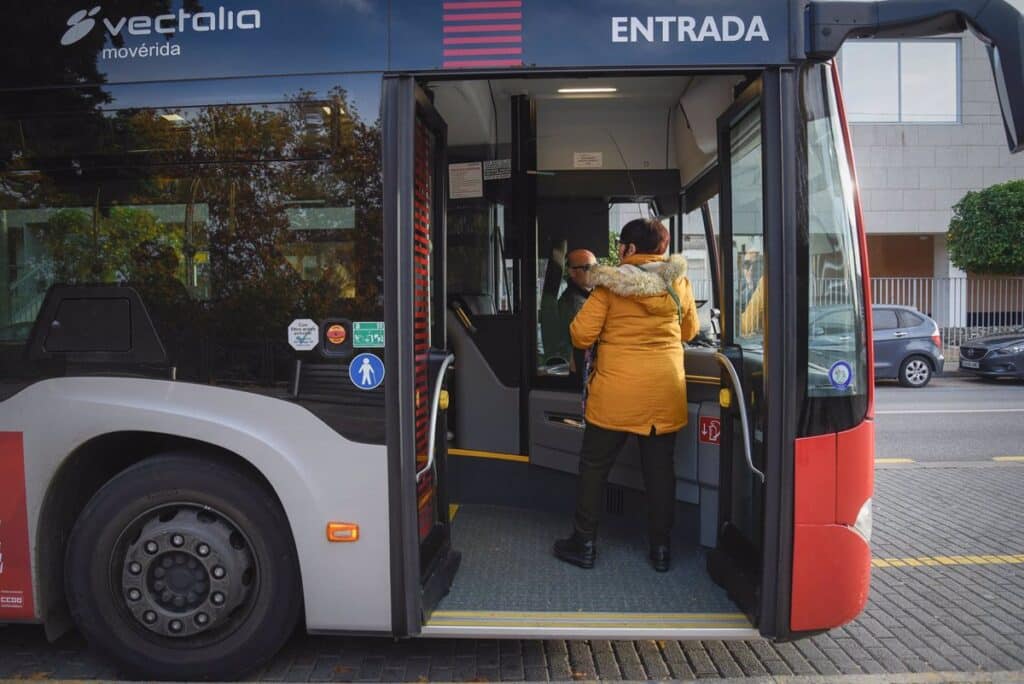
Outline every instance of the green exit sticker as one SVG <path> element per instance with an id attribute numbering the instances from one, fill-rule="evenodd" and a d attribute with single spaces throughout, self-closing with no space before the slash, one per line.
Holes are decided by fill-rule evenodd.
<path id="1" fill-rule="evenodd" d="M 358 348 L 377 348 L 385 346 L 385 326 L 384 322 L 353 322 L 352 326 L 353 338 L 353 347 Z"/>

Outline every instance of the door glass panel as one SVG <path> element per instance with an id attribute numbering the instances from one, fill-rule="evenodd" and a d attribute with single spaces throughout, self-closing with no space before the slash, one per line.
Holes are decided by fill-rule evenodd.
<path id="1" fill-rule="evenodd" d="M 845 322 L 846 329 L 834 331 L 823 340 L 815 336 L 815 325 L 810 326 L 808 382 L 809 396 L 831 397 L 862 394 L 866 391 L 865 320 L 861 284 L 861 268 L 854 220 L 853 183 L 829 73 L 825 67 L 817 67 L 807 72 L 804 79 L 805 121 L 807 141 L 807 156 L 809 304 L 809 320 L 814 321 L 827 314 Z"/>
<path id="2" fill-rule="evenodd" d="M 759 109 L 753 109 L 730 131 L 731 161 L 731 203 L 733 235 L 732 243 L 734 307 L 731 318 L 734 339 L 742 346 L 760 347 L 764 331 L 765 301 L 763 265 L 764 261 L 762 149 L 761 142 L 761 115 Z"/>

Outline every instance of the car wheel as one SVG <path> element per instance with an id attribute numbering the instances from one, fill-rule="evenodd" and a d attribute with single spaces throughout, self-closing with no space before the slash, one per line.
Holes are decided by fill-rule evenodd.
<path id="1" fill-rule="evenodd" d="M 900 368 L 899 375 L 899 381 L 902 386 L 918 388 L 926 386 L 930 381 L 932 373 L 931 367 L 928 361 L 920 356 L 911 356 L 903 361 Z"/>
<path id="2" fill-rule="evenodd" d="M 65 583 L 73 619 L 89 642 L 121 665 L 125 674 L 134 678 L 183 680 L 236 679 L 260 667 L 275 654 L 293 632 L 300 612 L 301 588 L 295 549 L 286 517 L 271 492 L 255 478 L 231 466 L 191 454 L 177 453 L 148 458 L 116 476 L 92 498 L 75 524 L 67 550 Z"/>

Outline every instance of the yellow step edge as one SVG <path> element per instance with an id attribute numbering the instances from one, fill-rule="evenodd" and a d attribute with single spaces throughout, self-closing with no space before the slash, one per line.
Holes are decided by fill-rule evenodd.
<path id="1" fill-rule="evenodd" d="M 525 455 L 492 452 L 455 448 L 449 448 L 447 451 L 450 456 L 458 456 L 480 458 L 525 463 L 530 463 L 529 456 Z"/>

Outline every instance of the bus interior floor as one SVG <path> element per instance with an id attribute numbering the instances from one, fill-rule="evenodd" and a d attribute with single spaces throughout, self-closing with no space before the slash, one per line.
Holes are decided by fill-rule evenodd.
<path id="1" fill-rule="evenodd" d="M 474 504 L 459 506 L 452 527 L 452 547 L 462 553 L 462 561 L 450 591 L 436 608 L 445 611 L 500 611 L 642 613 L 733 613 L 738 610 L 723 590 L 712 581 L 705 568 L 708 551 L 692 541 L 673 538 L 671 570 L 658 574 L 648 562 L 648 545 L 642 524 L 635 521 L 605 519 L 598 533 L 596 566 L 585 570 L 556 559 L 552 553 L 553 541 L 571 532 L 571 519 L 564 514 Z"/>

